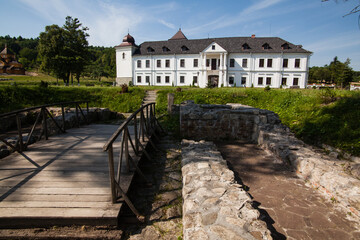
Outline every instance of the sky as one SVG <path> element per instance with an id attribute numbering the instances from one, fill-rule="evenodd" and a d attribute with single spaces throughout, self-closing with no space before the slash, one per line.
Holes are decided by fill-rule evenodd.
<path id="1" fill-rule="evenodd" d="M 181 28 L 188 39 L 245 36 L 250 36 L 254 34 L 258 37 L 279 37 L 294 44 L 300 45 L 313 53 L 310 59 L 310 66 L 323 66 L 330 63 L 336 55 L 341 62 L 351 58 L 351 66 L 355 71 L 360 71 L 360 24 L 359 13 L 343 17 L 357 5 L 360 4 L 360 0 L 330 0 L 326 2 L 319 0 L 197 0 L 183 0 L 179 1 L 163 0 L 39 0 L 0 0 L 2 19 L 0 26 L 0 36 L 9 35 L 13 37 L 37 38 L 41 32 L 45 31 L 45 26 L 55 24 L 64 26 L 66 16 L 78 18 L 83 25 L 89 28 L 89 35 L 88 40 L 90 45 L 111 47 L 121 44 L 123 37 L 129 32 L 135 39 L 137 45 L 145 41 L 168 40 Z"/>

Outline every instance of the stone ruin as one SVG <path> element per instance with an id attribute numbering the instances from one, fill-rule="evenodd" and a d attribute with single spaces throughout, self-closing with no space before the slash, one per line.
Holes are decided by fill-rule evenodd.
<path id="1" fill-rule="evenodd" d="M 327 198 L 337 202 L 344 211 L 351 212 L 353 217 L 358 220 L 360 213 L 360 196 L 359 163 L 339 160 L 323 154 L 296 138 L 289 128 L 281 124 L 278 115 L 273 112 L 239 104 L 215 105 L 198 105 L 191 101 L 187 101 L 180 105 L 180 131 L 184 139 L 203 140 L 198 142 L 183 140 L 182 156 L 183 194 L 184 202 L 183 209 L 184 239 L 191 239 L 196 236 L 200 239 L 215 239 L 214 232 L 221 231 L 230 234 L 225 236 L 216 235 L 221 238 L 231 237 L 235 233 L 242 231 L 248 235 L 247 239 L 272 239 L 264 226 L 257 219 L 258 215 L 257 210 L 252 209 L 246 192 L 234 182 L 226 164 L 212 144 L 204 141 L 223 140 L 240 140 L 257 144 L 294 169 L 299 177 L 305 180 L 322 193 Z M 237 216 L 244 216 L 242 220 L 237 223 L 242 225 L 235 231 L 230 219 Z M 208 201 L 214 201 L 209 206 L 205 206 Z M 245 210 L 249 215 L 240 213 Z M 205 194 L 209 200 L 204 200 Z M 235 209 L 230 207 L 235 205 Z"/>

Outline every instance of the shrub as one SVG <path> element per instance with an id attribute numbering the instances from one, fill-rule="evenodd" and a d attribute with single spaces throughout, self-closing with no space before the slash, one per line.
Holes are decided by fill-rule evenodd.
<path id="1" fill-rule="evenodd" d="M 127 84 L 123 84 L 121 85 L 122 91 L 122 93 L 128 93 L 128 88 Z"/>
<path id="2" fill-rule="evenodd" d="M 270 91 L 270 89 L 271 89 L 269 85 L 267 85 L 264 89 L 264 91 Z"/>

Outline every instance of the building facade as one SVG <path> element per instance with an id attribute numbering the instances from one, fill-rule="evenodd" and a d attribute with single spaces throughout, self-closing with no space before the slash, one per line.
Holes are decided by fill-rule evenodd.
<path id="1" fill-rule="evenodd" d="M 309 60 L 311 52 L 303 49 L 301 45 L 295 45 L 277 37 L 244 37 L 236 37 L 205 39 L 187 39 L 180 29 L 173 37 L 166 41 L 145 42 L 137 46 L 133 37 L 128 34 L 124 38 L 122 43 L 116 47 L 117 79 L 117 84 L 127 83 L 131 80 L 134 85 L 169 86 L 184 86 L 195 85 L 203 88 L 211 85 L 215 87 L 264 87 L 269 86 L 273 88 L 306 88 L 308 76 Z"/>

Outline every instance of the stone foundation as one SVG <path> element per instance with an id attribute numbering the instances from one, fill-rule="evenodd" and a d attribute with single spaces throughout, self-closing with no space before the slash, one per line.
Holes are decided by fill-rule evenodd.
<path id="1" fill-rule="evenodd" d="M 337 203 L 350 213 L 349 215 L 359 218 L 360 214 L 360 164 L 347 161 L 342 161 L 320 153 L 296 138 L 290 131 L 288 127 L 282 125 L 277 115 L 271 111 L 258 109 L 239 104 L 217 105 L 198 105 L 191 101 L 187 101 L 180 106 L 180 129 L 184 138 L 212 140 L 230 139 L 243 140 L 259 144 L 263 148 L 271 152 L 277 157 L 294 168 L 298 175 L 323 193 L 328 200 Z"/>
<path id="2" fill-rule="evenodd" d="M 182 165 L 183 187 L 182 192 L 184 201 L 183 204 L 183 235 L 185 240 L 196 239 L 272 239 L 270 232 L 267 228 L 265 222 L 259 220 L 260 213 L 251 206 L 252 201 L 250 197 L 241 185 L 237 184 L 234 179 L 234 173 L 228 169 L 227 164 L 212 142 L 182 140 Z"/>

